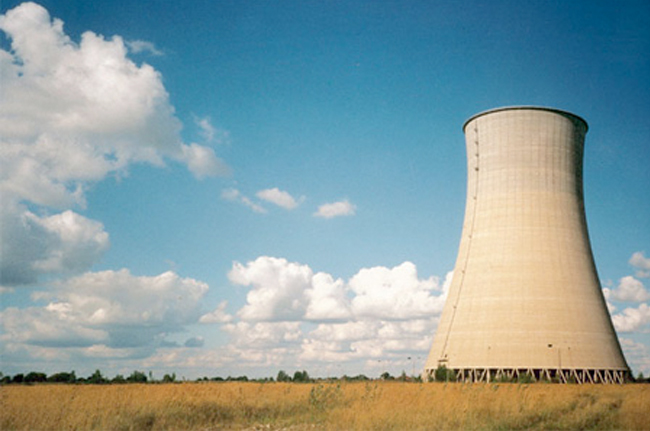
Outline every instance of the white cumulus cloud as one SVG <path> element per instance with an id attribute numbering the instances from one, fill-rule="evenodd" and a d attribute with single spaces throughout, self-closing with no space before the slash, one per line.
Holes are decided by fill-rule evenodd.
<path id="1" fill-rule="evenodd" d="M 321 272 L 315 274 L 309 266 L 274 257 L 262 256 L 244 265 L 236 261 L 228 275 L 233 284 L 252 287 L 247 296 L 247 302 L 237 315 L 244 320 L 271 321 L 327 321 L 351 318 L 350 302 L 346 297 L 346 289 L 343 281 Z"/>
<path id="2" fill-rule="evenodd" d="M 267 209 L 260 203 L 267 202 L 287 210 L 294 210 L 305 198 L 295 199 L 290 193 L 281 190 L 277 188 L 273 188 L 261 190 L 256 193 L 255 197 L 260 200 L 256 201 L 241 193 L 238 189 L 230 188 L 222 191 L 221 195 L 222 199 L 234 202 L 237 202 L 249 208 L 255 212 L 263 214 L 267 213 Z"/>
<path id="3" fill-rule="evenodd" d="M 233 335 L 234 343 L 236 347 L 256 348 L 263 349 L 294 344 L 301 339 L 302 333 L 299 322 L 241 322 L 228 324 L 224 326 L 225 331 Z"/>
<path id="4" fill-rule="evenodd" d="M 0 171 L 0 193 L 2 197 L 0 228 L 3 240 L 2 278 L 0 282 L 4 287 L 37 283 L 41 276 L 61 273 L 72 274 L 88 270 L 109 247 L 108 235 L 100 222 L 91 220 L 70 210 L 74 207 L 85 207 L 85 192 L 89 184 L 113 175 L 122 175 L 130 164 L 140 162 L 162 167 L 167 159 L 183 163 L 198 178 L 228 173 L 229 169 L 215 154 L 211 148 L 193 143 L 183 144 L 180 134 L 182 124 L 176 117 L 159 72 L 147 64 L 137 65 L 128 56 L 130 52 L 157 52 L 150 42 L 136 41 L 127 43 L 119 36 L 107 38 L 87 30 L 76 43 L 66 34 L 62 20 L 51 18 L 47 10 L 36 3 L 26 2 L 0 15 L 0 28 L 10 45 L 10 50 L 0 49 Z"/>
<path id="5" fill-rule="evenodd" d="M 196 124 L 199 128 L 199 133 L 203 140 L 208 143 L 224 144 L 228 144 L 230 141 L 230 135 L 228 131 L 215 127 L 212 123 L 210 117 L 195 117 L 194 120 Z"/>
<path id="6" fill-rule="evenodd" d="M 650 277 L 650 258 L 645 258 L 644 252 L 638 251 L 640 252 L 634 252 L 629 261 L 629 264 L 634 267 L 637 271 L 636 276 L 640 278 L 646 278 Z"/>
<path id="7" fill-rule="evenodd" d="M 620 313 L 612 316 L 612 320 L 616 330 L 620 332 L 633 332 L 641 329 L 650 323 L 650 308 L 646 303 L 642 303 L 636 308 L 626 308 Z"/>
<path id="8" fill-rule="evenodd" d="M 103 352 L 108 355 L 112 349 L 117 356 L 142 354 L 145 349 L 150 354 L 157 346 L 162 345 L 167 334 L 183 331 L 186 325 L 196 322 L 200 316 L 201 301 L 208 288 L 206 284 L 190 278 L 182 278 L 170 271 L 156 276 L 134 276 L 127 269 L 117 271 L 90 272 L 58 283 L 54 291 L 34 294 L 35 299 L 50 301 L 46 306 L 23 309 L 8 308 L 1 313 L 1 323 L 4 333 L 0 339 L 6 346 L 22 345 L 69 349 L 76 348 L 92 349 L 87 352 Z M 195 347 L 199 342 L 195 340 L 189 343 Z"/>
<path id="9" fill-rule="evenodd" d="M 249 198 L 241 193 L 238 189 L 230 188 L 222 191 L 221 198 L 228 201 L 237 202 L 249 208 L 254 212 L 262 214 L 267 213 L 266 209 L 260 205 L 254 202 Z"/>
<path id="10" fill-rule="evenodd" d="M 253 365 L 258 360 L 260 365 L 275 361 L 276 367 L 286 364 L 296 366 L 386 359 L 390 361 L 409 356 L 424 355 L 429 348 L 451 279 L 451 272 L 442 285 L 436 277 L 419 278 L 414 263 L 406 262 L 393 268 L 379 267 L 362 269 L 347 281 L 338 279 L 327 273 L 314 271 L 307 265 L 267 256 L 263 256 L 246 264 L 235 262 L 229 274 L 231 283 L 249 288 L 246 304 L 236 312 L 237 318 L 223 327 L 231 335 L 232 341 L 227 350 L 237 363 Z"/>
<path id="11" fill-rule="evenodd" d="M 336 217 L 345 216 L 350 216 L 355 215 L 356 211 L 356 206 L 347 200 L 346 200 L 336 202 L 332 203 L 328 203 L 321 205 L 318 209 L 314 214 L 315 217 L 325 218 L 328 219 Z"/>
<path id="12" fill-rule="evenodd" d="M 608 290 L 607 295 L 608 299 L 630 302 L 642 302 L 650 299 L 650 293 L 645 288 L 642 282 L 636 279 L 632 276 L 625 276 L 619 280 L 618 286 L 612 290 Z"/>
<path id="13" fill-rule="evenodd" d="M 253 286 L 247 295 L 247 303 L 237 314 L 244 320 L 284 320 L 288 321 L 301 319 L 304 315 L 308 303 L 304 292 L 310 287 L 313 273 L 308 266 L 289 262 L 285 259 L 262 256 L 246 265 L 236 262 L 228 275 L 231 282 L 244 286 Z"/>
<path id="14" fill-rule="evenodd" d="M 231 170 L 221 159 L 217 158 L 214 152 L 211 148 L 193 143 L 188 145 L 181 144 L 182 154 L 179 159 L 184 161 L 197 179 L 202 179 L 219 173 L 223 175 L 229 174 Z"/>
<path id="15" fill-rule="evenodd" d="M 145 162 L 162 166 L 165 157 L 185 162 L 196 176 L 222 174 L 225 167 L 209 148 L 200 152 L 196 144 L 184 145 L 180 137 L 181 123 L 175 116 L 159 72 L 147 64 L 137 65 L 128 58 L 128 50 L 122 38 L 116 35 L 109 39 L 89 31 L 83 33 L 78 44 L 65 34 L 62 21 L 50 18 L 46 9 L 34 3 L 24 3 L 0 17 L 0 28 L 11 41 L 11 51 L 2 51 L 0 57 L 3 80 L 0 101 L 0 127 L 2 131 L 2 149 L 3 169 L 2 191 L 39 204 L 66 206 L 76 199 L 73 194 L 79 182 L 101 179 L 109 173 L 123 169 L 131 162 Z M 140 49 L 146 45 L 134 44 Z"/>
<path id="16" fill-rule="evenodd" d="M 110 245 L 109 236 L 101 223 L 84 217 L 70 210 L 50 216 L 40 216 L 28 210 L 25 206 L 8 202 L 0 211 L 0 236 L 2 240 L 2 258 L 0 262 L 0 286 L 16 286 L 34 284 L 42 275 L 72 274 L 86 270 L 103 255 Z"/>
<path id="17" fill-rule="evenodd" d="M 335 279 L 330 274 L 319 272 L 312 277 L 310 286 L 305 292 L 308 302 L 304 315 L 305 319 L 315 321 L 340 320 L 345 320 L 351 318 L 351 308 L 346 293 L 346 287 L 344 281 L 340 279 Z"/>
<path id="18" fill-rule="evenodd" d="M 148 53 L 154 56 L 162 56 L 164 53 L 156 48 L 154 44 L 151 42 L 139 40 L 135 40 L 131 41 L 127 41 L 126 43 L 130 51 L 135 54 L 142 53 Z"/>
<path id="19" fill-rule="evenodd" d="M 35 307 L 24 309 L 8 308 L 0 312 L 0 319 L 4 333 L 0 338 L 5 344 L 25 344 L 43 347 L 85 347 L 108 342 L 109 336 L 107 331 L 101 328 L 96 328 L 86 325 L 70 316 L 72 310 L 70 304 L 51 304 L 45 307 Z"/>
<path id="20" fill-rule="evenodd" d="M 307 265 L 267 256 L 262 256 L 244 265 L 235 261 L 228 276 L 233 284 L 250 287 L 246 303 L 237 314 L 244 320 L 271 321 L 295 321 L 300 320 L 315 321 L 361 319 L 405 320 L 433 316 L 441 313 L 446 296 L 446 288 L 441 286 L 437 278 L 419 279 L 414 263 L 406 262 L 393 268 L 379 267 L 362 269 L 347 282 L 322 272 L 316 273 Z M 449 284 L 452 275 L 448 275 L 445 286 Z"/>
<path id="21" fill-rule="evenodd" d="M 433 277 L 425 280 L 419 279 L 415 265 L 409 262 L 404 263 L 391 269 L 383 267 L 378 267 L 360 270 L 348 283 L 355 295 L 352 301 L 352 307 L 355 315 L 389 319 L 409 319 L 441 313 L 446 296 L 439 294 L 435 297 L 432 293 L 441 291 L 438 280 Z"/>
<path id="22" fill-rule="evenodd" d="M 225 311 L 228 303 L 227 301 L 221 301 L 215 310 L 200 317 L 200 323 L 227 323 L 233 320 L 233 316 L 229 314 Z"/>
<path id="23" fill-rule="evenodd" d="M 292 196 L 288 192 L 280 190 L 277 188 L 272 188 L 259 191 L 255 194 L 258 198 L 263 200 L 274 204 L 285 209 L 290 210 L 296 208 L 299 204 L 297 200 Z"/>

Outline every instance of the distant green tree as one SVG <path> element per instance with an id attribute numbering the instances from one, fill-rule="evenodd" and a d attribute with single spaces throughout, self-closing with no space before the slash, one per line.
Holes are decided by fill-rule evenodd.
<path id="1" fill-rule="evenodd" d="M 1 371 L 0 373 L 0 384 L 6 384 L 11 383 L 11 376 L 7 375 L 4 375 Z"/>
<path id="2" fill-rule="evenodd" d="M 48 382 L 59 383 L 75 383 L 77 379 L 74 371 L 70 372 L 61 372 L 50 375 L 47 379 Z"/>
<path id="3" fill-rule="evenodd" d="M 393 380 L 394 378 L 386 371 L 380 375 L 380 378 L 383 380 Z"/>
<path id="4" fill-rule="evenodd" d="M 263 378 L 252 379 L 252 381 L 257 382 L 263 383 L 272 382 L 274 381 L 274 378 L 272 377 L 261 377 Z"/>
<path id="5" fill-rule="evenodd" d="M 21 373 L 15 374 L 12 379 L 12 383 L 23 383 L 24 381 L 24 374 Z"/>
<path id="6" fill-rule="evenodd" d="M 146 383 L 147 381 L 147 375 L 143 372 L 135 370 L 131 375 L 126 378 L 126 381 L 130 383 Z"/>
<path id="7" fill-rule="evenodd" d="M 227 381 L 247 381 L 249 380 L 247 376 L 245 375 L 241 376 L 228 376 L 226 380 Z"/>
<path id="8" fill-rule="evenodd" d="M 107 379 L 104 377 L 99 369 L 97 369 L 93 374 L 86 379 L 87 384 L 88 383 L 95 384 L 102 384 L 107 383 Z"/>
<path id="9" fill-rule="evenodd" d="M 280 370 L 277 375 L 276 380 L 279 382 L 290 382 L 291 380 L 291 378 L 285 371 L 281 370 Z"/>
<path id="10" fill-rule="evenodd" d="M 47 377 L 45 373 L 37 372 L 30 372 L 25 376 L 24 381 L 26 383 L 36 383 L 43 382 L 47 381 Z"/>
<path id="11" fill-rule="evenodd" d="M 341 378 L 341 380 L 348 381 L 366 381 L 370 380 L 367 376 L 363 374 L 360 374 L 355 376 L 351 376 L 343 375 Z"/>
<path id="12" fill-rule="evenodd" d="M 302 370 L 304 371 L 297 371 L 294 373 L 293 380 L 295 382 L 308 382 L 310 381 L 310 377 L 306 370 Z"/>
<path id="13" fill-rule="evenodd" d="M 126 380 L 123 375 L 119 374 L 117 374 L 111 381 L 111 383 L 116 384 L 122 384 L 126 383 Z"/>
<path id="14" fill-rule="evenodd" d="M 456 376 L 454 371 L 449 369 L 444 365 L 439 365 L 441 366 L 438 366 L 434 373 L 436 382 L 437 381 L 451 381 L 456 379 Z"/>
<path id="15" fill-rule="evenodd" d="M 163 383 L 171 383 L 175 381 L 176 379 L 176 374 L 174 373 L 170 374 L 172 375 L 166 374 L 164 375 L 163 380 L 162 378 Z"/>

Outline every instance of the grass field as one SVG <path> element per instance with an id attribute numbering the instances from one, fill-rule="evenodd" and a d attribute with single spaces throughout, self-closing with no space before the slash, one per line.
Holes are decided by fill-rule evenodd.
<path id="1" fill-rule="evenodd" d="M 64 385 L 60 384 L 8 385 L 0 387 L 0 429 L 5 430 L 226 430 L 237 429 L 260 430 L 270 429 L 305 430 L 425 430 L 448 429 L 476 430 L 543 429 L 561 430 L 620 429 L 641 430 L 650 429 L 650 384 L 613 385 L 501 384 L 474 384 L 414 383 L 373 381 L 360 383 L 246 383 L 242 382 L 104 385 Z"/>

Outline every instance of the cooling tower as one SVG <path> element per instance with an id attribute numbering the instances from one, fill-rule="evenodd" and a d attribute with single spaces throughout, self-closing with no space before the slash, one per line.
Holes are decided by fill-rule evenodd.
<path id="1" fill-rule="evenodd" d="M 465 219 L 452 283 L 424 372 L 427 378 L 436 379 L 436 368 L 443 366 L 452 371 L 444 374 L 460 381 L 487 381 L 503 379 L 519 379 L 605 383 L 622 383 L 630 374 L 612 324 L 600 286 L 589 240 L 584 208 L 582 180 L 583 147 L 588 125 L 581 117 L 560 110 L 534 107 L 512 107 L 491 110 L 471 117 L 465 124 L 468 175 Z"/>

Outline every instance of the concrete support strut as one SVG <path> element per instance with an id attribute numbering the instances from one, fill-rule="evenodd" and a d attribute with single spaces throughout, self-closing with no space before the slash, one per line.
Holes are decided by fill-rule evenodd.
<path id="1" fill-rule="evenodd" d="M 517 368 L 513 369 L 493 368 L 468 368 L 464 369 L 447 369 L 444 377 L 437 379 L 435 370 L 425 370 L 425 381 L 448 381 L 464 383 L 482 383 L 517 382 L 521 383 L 532 382 L 549 382 L 567 384 L 571 383 L 578 384 L 622 384 L 632 380 L 629 370 L 587 369 L 547 369 Z"/>

